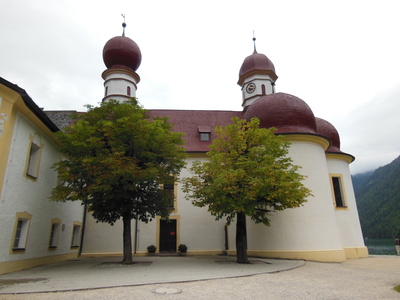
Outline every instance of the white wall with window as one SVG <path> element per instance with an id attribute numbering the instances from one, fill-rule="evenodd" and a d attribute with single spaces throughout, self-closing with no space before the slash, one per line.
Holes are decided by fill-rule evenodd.
<path id="1" fill-rule="evenodd" d="M 225 220 L 216 221 L 214 217 L 206 209 L 193 206 L 191 202 L 185 199 L 185 194 L 181 191 L 182 185 L 178 182 L 171 182 L 165 186 L 174 191 L 176 198 L 170 217 L 176 222 L 175 234 L 177 246 L 182 243 L 188 246 L 191 253 L 202 254 L 221 254 L 221 249 L 225 249 Z M 123 243 L 122 238 L 123 228 L 121 219 L 112 226 L 106 223 L 97 223 L 92 216 L 88 213 L 85 230 L 85 236 L 82 255 L 85 255 L 121 254 L 123 250 Z M 132 220 L 132 242 L 133 250 L 139 254 L 147 254 L 147 247 L 151 245 L 157 246 L 157 251 L 160 251 L 160 218 L 158 217 L 149 223 L 139 222 L 137 228 L 135 220 Z M 206 159 L 203 154 L 197 157 L 189 157 L 187 160 L 188 165 L 181 171 L 180 178 L 191 176 L 189 169 L 193 161 Z M 99 239 L 98 236 L 107 236 L 107 239 Z"/>
<path id="2" fill-rule="evenodd" d="M 83 206 L 77 202 L 51 202 L 49 198 L 51 191 L 58 183 L 57 173 L 50 167 L 60 159 L 58 147 L 52 133 L 32 115 L 27 116 L 22 112 L 16 112 L 14 116 L 10 118 L 13 131 L 10 145 L 3 145 L 9 147 L 7 163 L 5 170 L 5 179 L 1 190 L 0 213 L 1 224 L 0 229 L 0 273 L 13 269 L 12 261 L 19 262 L 15 264 L 20 266 L 22 261 L 29 267 L 34 265 L 35 261 L 40 263 L 41 259 L 48 257 L 61 257 L 79 253 L 79 247 L 71 248 L 71 238 L 73 234 L 74 226 L 73 222 L 82 221 L 83 213 Z"/>
<path id="3" fill-rule="evenodd" d="M 80 222 L 73 222 L 73 227 L 71 241 L 71 248 L 78 248 L 80 245 L 81 237 L 81 233 L 82 223 Z"/>
<path id="4" fill-rule="evenodd" d="M 341 244 L 338 230 L 335 225 L 336 221 L 332 205 L 329 179 L 324 147 L 318 143 L 318 139 L 313 142 L 308 140 L 309 137 L 303 136 L 303 140 L 290 141 L 291 145 L 289 151 L 289 155 L 293 160 L 293 164 L 302 166 L 298 171 L 307 177 L 304 181 L 304 185 L 312 191 L 313 196 L 308 197 L 308 201 L 303 206 L 278 212 L 271 215 L 271 226 L 268 227 L 262 224 L 255 224 L 248 219 L 248 246 L 250 250 L 255 250 L 254 254 L 274 255 L 274 251 L 279 250 L 280 257 L 295 258 L 291 256 L 295 250 L 300 258 L 300 253 L 305 257 L 312 256 L 314 260 L 319 260 L 324 261 L 326 254 L 332 260 L 342 261 L 345 257 Z M 232 244 L 234 248 L 234 233 L 232 232 L 231 236 Z"/>
<path id="5" fill-rule="evenodd" d="M 362 232 L 358 217 L 358 212 L 356 202 L 349 166 L 349 162 L 346 158 L 346 156 L 334 155 L 329 155 L 327 160 L 330 178 L 337 181 L 340 187 L 340 191 L 342 198 L 342 203 L 337 203 L 335 199 L 335 187 L 332 180 L 331 190 L 332 188 L 332 206 L 335 213 L 336 221 L 340 236 L 342 247 L 347 251 L 346 256 L 349 258 L 356 257 L 356 253 L 352 253 L 354 248 L 361 248 L 364 244 Z M 336 194 L 339 192 L 337 189 Z"/>
<path id="6" fill-rule="evenodd" d="M 51 220 L 50 234 L 49 241 L 49 248 L 51 249 L 55 249 L 57 248 L 60 230 L 62 226 L 61 225 L 61 220 L 57 218 L 55 218 Z"/>
<path id="7" fill-rule="evenodd" d="M 16 213 L 15 222 L 15 230 L 14 228 L 12 247 L 12 251 L 25 251 L 26 247 L 30 223 L 32 216 L 32 215 L 26 212 L 18 212 L 20 213 Z"/>
<path id="8" fill-rule="evenodd" d="M 28 147 L 28 153 L 26 163 L 26 175 L 29 176 L 33 178 L 37 178 L 38 176 L 40 164 L 43 145 L 41 141 L 40 136 L 36 133 L 32 135 L 30 135 L 30 139 L 31 141 Z"/>

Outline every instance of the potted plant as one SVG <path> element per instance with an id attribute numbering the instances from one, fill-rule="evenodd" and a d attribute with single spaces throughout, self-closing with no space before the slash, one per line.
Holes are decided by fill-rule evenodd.
<path id="1" fill-rule="evenodd" d="M 151 245 L 147 247 L 148 252 L 151 256 L 152 255 L 156 252 L 157 249 L 156 246 L 152 245 Z"/>
<path id="2" fill-rule="evenodd" d="M 179 254 L 182 255 L 186 255 L 186 254 L 188 247 L 184 244 L 180 244 L 178 247 Z"/>

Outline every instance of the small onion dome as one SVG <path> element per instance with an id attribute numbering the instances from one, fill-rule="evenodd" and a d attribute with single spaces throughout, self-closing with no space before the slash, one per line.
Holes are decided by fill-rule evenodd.
<path id="1" fill-rule="evenodd" d="M 108 41 L 105 45 L 103 49 L 103 60 L 107 68 L 113 68 L 111 67 L 121 66 L 128 67 L 134 71 L 136 71 L 140 65 L 141 61 L 141 52 L 137 44 L 131 39 L 127 37 L 123 36 L 116 36 Z"/>
<path id="2" fill-rule="evenodd" d="M 263 54 L 259 54 L 255 50 L 253 54 L 245 58 L 240 69 L 239 74 L 239 80 L 238 84 L 242 86 L 244 79 L 254 74 L 266 74 L 270 76 L 275 81 L 278 77 L 275 72 L 275 68 L 272 62 L 268 57 Z"/>
<path id="3" fill-rule="evenodd" d="M 356 158 L 352 155 L 347 153 L 345 153 L 340 150 L 340 139 L 339 134 L 335 127 L 330 123 L 327 121 L 320 118 L 316 118 L 317 130 L 317 134 L 320 135 L 324 136 L 330 139 L 331 143 L 329 147 L 326 151 L 327 154 L 339 154 L 343 157 L 346 157 L 348 162 L 349 163 L 353 162 Z"/>
<path id="4" fill-rule="evenodd" d="M 331 144 L 329 148 L 328 147 L 327 152 L 341 152 L 340 147 L 340 139 L 339 134 L 335 127 L 332 124 L 325 120 L 320 118 L 316 118 L 317 130 L 317 134 L 324 136 L 330 139 L 331 140 Z"/>
<path id="5" fill-rule="evenodd" d="M 261 97 L 255 101 L 249 106 L 244 115 L 245 119 L 249 120 L 254 117 L 260 118 L 260 127 L 267 128 L 274 127 L 278 129 L 277 134 L 290 133 L 299 133 L 316 134 L 316 121 L 313 113 L 309 106 L 301 99 L 292 95 L 283 93 L 273 93 L 275 94 L 266 95 Z"/>

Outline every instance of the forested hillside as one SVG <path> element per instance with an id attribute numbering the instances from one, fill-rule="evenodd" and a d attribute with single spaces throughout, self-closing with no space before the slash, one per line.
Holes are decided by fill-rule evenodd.
<path id="1" fill-rule="evenodd" d="M 400 156 L 391 163 L 385 166 L 379 168 L 372 172 L 352 176 L 357 202 L 361 225 L 364 237 L 373 238 L 389 238 L 399 233 L 400 229 Z"/>
<path id="2" fill-rule="evenodd" d="M 352 176 L 352 181 L 355 193 L 357 194 L 360 190 L 366 183 L 371 177 L 373 175 L 374 171 L 370 171 Z"/>

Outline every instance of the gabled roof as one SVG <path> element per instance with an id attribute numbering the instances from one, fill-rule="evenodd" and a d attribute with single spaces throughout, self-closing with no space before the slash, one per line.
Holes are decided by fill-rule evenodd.
<path id="1" fill-rule="evenodd" d="M 147 110 L 151 118 L 160 117 L 168 117 L 170 123 L 174 125 L 172 131 L 181 132 L 185 134 L 184 139 L 186 143 L 185 148 L 187 152 L 207 152 L 211 149 L 208 148 L 215 136 L 214 130 L 216 126 L 224 126 L 232 123 L 232 118 L 235 117 L 243 118 L 243 111 L 221 111 L 199 110 L 159 110 L 156 109 L 152 110 Z M 211 128 L 211 137 L 210 141 L 201 141 L 199 127 L 201 130 L 205 128 Z"/>
<path id="2" fill-rule="evenodd" d="M 9 88 L 19 94 L 27 107 L 39 120 L 53 132 L 56 132 L 60 130 L 43 111 L 42 109 L 38 107 L 36 103 L 32 100 L 25 90 L 21 88 L 17 85 L 10 82 L 1 77 L 0 78 L 0 84 L 1 84 Z"/>

